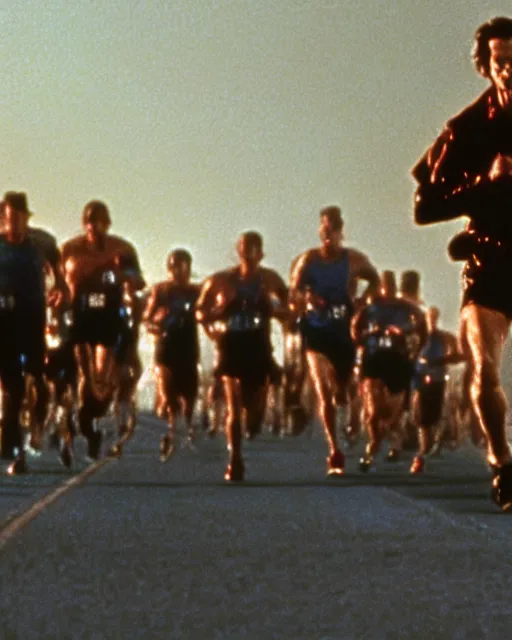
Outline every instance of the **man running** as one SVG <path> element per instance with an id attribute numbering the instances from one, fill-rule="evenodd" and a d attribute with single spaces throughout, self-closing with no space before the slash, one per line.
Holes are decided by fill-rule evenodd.
<path id="1" fill-rule="evenodd" d="M 28 238 L 28 223 L 29 209 L 25 193 L 9 192 L 4 195 L 2 206 L 4 218 L 4 232 L 0 236 L 0 379 L 3 394 L 1 447 L 3 459 L 13 461 L 8 470 L 13 476 L 27 471 L 23 442 L 23 436 L 19 417 L 25 390 L 25 375 L 29 373 L 40 381 L 43 377 L 45 346 L 46 302 L 45 297 L 45 264 L 40 252 Z"/>
<path id="2" fill-rule="evenodd" d="M 198 370 L 200 353 L 198 327 L 195 315 L 195 306 L 199 293 L 199 286 L 190 282 L 192 263 L 192 257 L 189 252 L 183 249 L 175 249 L 169 255 L 167 261 L 168 279 L 157 284 L 152 288 L 144 315 L 144 319 L 149 331 L 157 337 L 155 348 L 155 365 L 158 369 L 159 394 L 165 404 L 164 416 L 168 421 L 168 433 L 161 438 L 160 455 L 162 461 L 167 460 L 174 447 L 175 439 L 176 421 L 182 407 L 190 441 L 194 436 L 192 419 L 198 391 Z"/>
<path id="3" fill-rule="evenodd" d="M 65 278 L 70 291 L 73 318 L 72 335 L 80 377 L 79 400 L 79 421 L 81 432 L 88 440 L 88 457 L 93 460 L 97 459 L 100 453 L 102 434 L 95 428 L 94 421 L 105 414 L 111 402 L 118 383 L 117 366 L 117 350 L 121 343 L 128 319 L 122 297 L 127 289 L 129 293 L 142 289 L 144 285 L 136 250 L 128 241 L 109 233 L 111 222 L 109 210 L 102 201 L 90 201 L 84 208 L 82 218 L 84 233 L 66 242 L 61 249 Z"/>
<path id="4" fill-rule="evenodd" d="M 380 294 L 372 298 L 368 304 L 355 315 L 352 325 L 352 335 L 359 348 L 359 371 L 363 401 L 363 413 L 369 439 L 364 455 L 360 462 L 360 471 L 368 471 L 384 437 L 395 434 L 401 438 L 401 418 L 406 405 L 414 369 L 414 362 L 426 338 L 426 329 L 423 312 L 415 305 L 397 296 L 395 276 L 393 271 L 384 271 L 382 275 L 382 285 Z M 397 440 L 394 448 L 398 448 Z"/>
<path id="5" fill-rule="evenodd" d="M 339 475 L 344 473 L 344 456 L 339 445 L 336 427 L 336 409 L 340 404 L 344 411 L 342 429 L 347 426 L 348 386 L 353 372 L 355 349 L 350 333 L 350 326 L 355 307 L 378 290 L 379 278 L 377 271 L 365 254 L 342 245 L 344 223 L 339 206 L 329 206 L 321 209 L 319 233 L 321 246 L 307 251 L 301 255 L 292 268 L 290 291 L 290 299 L 293 312 L 301 318 L 301 328 L 305 349 L 307 364 L 317 398 L 319 411 L 328 445 L 327 473 Z M 369 284 L 360 299 L 356 299 L 358 284 L 362 279 Z"/>
<path id="6" fill-rule="evenodd" d="M 38 251 L 45 268 L 45 284 L 47 305 L 54 310 L 58 310 L 67 299 L 68 294 L 62 271 L 61 257 L 56 238 L 46 230 L 29 225 L 34 214 L 27 209 L 18 213 L 25 218 L 23 223 L 26 228 L 26 236 L 32 243 Z M 26 381 L 25 401 L 27 406 L 28 424 L 30 431 L 29 449 L 34 453 L 41 451 L 44 426 L 47 418 L 49 395 L 48 389 L 43 371 L 41 370 L 29 376 Z M 0 205 L 0 228 L 5 232 L 5 220 L 4 201 Z M 16 192 L 6 193 L 7 201 L 11 197 L 16 197 Z M 17 195 L 23 198 L 24 194 Z"/>
<path id="7" fill-rule="evenodd" d="M 416 223 L 422 225 L 453 219 L 465 215 L 469 217 L 474 233 L 474 249 L 467 258 L 463 275 L 464 289 L 461 316 L 461 338 L 466 347 L 472 374 L 471 389 L 472 402 L 488 441 L 488 461 L 493 471 L 493 499 L 504 511 L 512 508 L 512 458 L 505 431 L 506 401 L 500 378 L 500 363 L 512 316 L 512 295 L 501 283 L 512 267 L 512 227 L 510 215 L 510 202 L 512 198 L 512 18 L 498 17 L 483 24 L 476 30 L 473 57 L 478 72 L 490 81 L 490 85 L 476 101 L 448 122 L 442 133 L 413 169 L 413 175 L 418 184 L 414 210 Z"/>
<path id="8" fill-rule="evenodd" d="M 426 313 L 427 336 L 426 341 L 419 354 L 415 367 L 412 398 L 413 418 L 418 430 L 419 450 L 414 459 L 410 470 L 411 474 L 423 473 L 425 463 L 425 457 L 431 450 L 434 443 L 439 447 L 441 443 L 442 435 L 440 427 L 446 396 L 446 384 L 448 377 L 448 364 L 456 364 L 463 360 L 459 351 L 457 339 L 454 335 L 447 331 L 441 330 L 438 325 L 440 313 L 438 307 L 429 307 Z"/>
<path id="9" fill-rule="evenodd" d="M 287 317 L 287 287 L 277 272 L 260 265 L 263 258 L 263 240 L 260 234 L 254 231 L 242 233 L 237 245 L 239 263 L 236 267 L 215 273 L 204 282 L 197 305 L 197 318 L 205 327 L 210 337 L 217 342 L 218 362 L 216 373 L 222 379 L 227 407 L 226 433 L 230 458 L 224 477 L 229 482 L 243 481 L 245 472 L 242 452 L 242 413 L 245 412 L 246 431 L 250 434 L 258 433 L 264 416 L 268 382 L 275 371 L 271 338 L 271 317 L 284 321 Z"/>

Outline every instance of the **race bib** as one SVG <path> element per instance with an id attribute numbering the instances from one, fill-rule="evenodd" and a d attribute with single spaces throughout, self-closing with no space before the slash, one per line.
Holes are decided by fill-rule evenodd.
<path id="1" fill-rule="evenodd" d="M 15 300 L 13 296 L 0 295 L 0 310 L 11 310 L 14 308 L 15 304 Z"/>
<path id="2" fill-rule="evenodd" d="M 378 348 L 382 348 L 385 349 L 390 348 L 393 346 L 393 342 L 391 337 L 389 336 L 380 336 L 378 339 Z"/>
<path id="3" fill-rule="evenodd" d="M 106 307 L 106 295 L 102 293 L 93 293 L 88 295 L 87 301 L 88 303 L 88 307 L 94 309 L 100 309 Z"/>
<path id="4" fill-rule="evenodd" d="M 334 305 L 330 307 L 330 314 L 333 319 L 341 319 L 345 317 L 347 312 L 347 307 L 344 305 Z"/>
<path id="5" fill-rule="evenodd" d="M 258 314 L 251 314 L 237 313 L 229 318 L 226 324 L 228 330 L 235 331 L 250 331 L 260 329 L 262 324 L 262 317 Z"/>

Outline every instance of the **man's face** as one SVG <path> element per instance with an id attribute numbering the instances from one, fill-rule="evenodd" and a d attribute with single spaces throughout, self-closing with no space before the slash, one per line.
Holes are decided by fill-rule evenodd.
<path id="1" fill-rule="evenodd" d="M 103 237 L 107 234 L 109 228 L 109 224 L 105 221 L 98 217 L 92 217 L 85 222 L 84 227 L 87 238 L 91 241 Z"/>
<path id="2" fill-rule="evenodd" d="M 507 93 L 511 101 L 512 99 L 512 38 L 506 39 L 495 38 L 489 41 L 490 60 L 489 63 L 489 75 L 494 85 L 500 92 Z"/>
<path id="3" fill-rule="evenodd" d="M 4 211 L 4 218 L 3 223 L 5 232 L 13 236 L 24 236 L 28 227 L 28 214 L 12 207 L 6 203 Z"/>
<path id="4" fill-rule="evenodd" d="M 263 256 L 261 248 L 258 243 L 249 240 L 245 237 L 242 237 L 238 244 L 238 253 L 241 261 L 254 266 L 258 265 L 261 260 Z"/>
<path id="5" fill-rule="evenodd" d="M 324 248 L 328 249 L 330 248 L 339 246 L 342 238 L 342 228 L 338 228 L 338 225 L 334 224 L 333 223 L 328 216 L 322 216 L 320 221 L 319 234 L 320 239 Z"/>
<path id="6" fill-rule="evenodd" d="M 189 262 L 187 260 L 178 258 L 172 257 L 169 263 L 169 272 L 172 278 L 172 280 L 178 284 L 187 284 L 190 280 L 191 267 Z"/>

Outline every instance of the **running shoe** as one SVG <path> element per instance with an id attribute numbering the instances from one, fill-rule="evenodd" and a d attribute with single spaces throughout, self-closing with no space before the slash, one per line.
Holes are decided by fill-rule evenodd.
<path id="1" fill-rule="evenodd" d="M 327 476 L 336 475 L 344 475 L 345 458 L 343 454 L 340 450 L 337 450 L 327 458 Z"/>

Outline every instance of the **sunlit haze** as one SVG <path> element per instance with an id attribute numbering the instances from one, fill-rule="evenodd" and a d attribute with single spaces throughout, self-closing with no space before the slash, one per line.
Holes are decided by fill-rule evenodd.
<path id="1" fill-rule="evenodd" d="M 103 199 L 111 209 L 114 231 L 136 243 L 148 282 L 163 278 L 165 258 L 171 248 L 183 245 L 192 251 L 197 278 L 234 263 L 237 234 L 252 227 L 264 233 L 266 262 L 287 277 L 291 258 L 317 243 L 317 211 L 328 202 L 340 204 L 346 221 L 346 243 L 367 252 L 379 269 L 417 268 L 422 271 L 424 300 L 439 305 L 444 325 L 455 329 L 460 296 L 459 267 L 447 261 L 446 243 L 464 221 L 418 229 L 413 225 L 410 169 L 447 120 L 477 96 L 487 85 L 474 71 L 469 54 L 475 29 L 493 15 L 510 15 L 511 2 L 330 0 L 323 2 L 251 0 L 156 0 L 145 2 L 110 0 L 71 3 L 63 0 L 4 0 L 0 9 L 2 73 L 2 189 L 26 190 L 35 216 L 32 224 L 50 228 L 62 241 L 79 232 L 82 207 L 90 199 Z"/>

